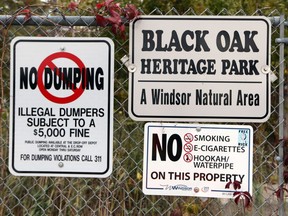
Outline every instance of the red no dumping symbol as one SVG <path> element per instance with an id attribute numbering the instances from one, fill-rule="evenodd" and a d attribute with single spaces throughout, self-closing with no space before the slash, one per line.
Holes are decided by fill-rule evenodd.
<path id="1" fill-rule="evenodd" d="M 43 80 L 43 74 L 46 66 L 48 66 L 52 71 L 56 71 L 56 76 L 61 76 L 61 75 L 58 69 L 57 71 L 57 67 L 53 62 L 53 60 L 61 58 L 65 58 L 70 60 L 76 63 L 76 65 L 80 68 L 85 68 L 85 66 L 83 62 L 76 56 L 70 53 L 66 52 L 58 52 L 50 55 L 43 60 L 38 69 L 38 86 L 41 93 L 49 100 L 56 103 L 60 104 L 64 104 L 69 103 L 75 100 L 81 96 L 85 89 L 81 88 L 81 82 L 79 87 L 74 89 L 73 88 L 71 89 L 72 93 L 72 94 L 66 97 L 60 97 L 53 95 L 49 92 L 45 88 Z M 83 72 L 84 74 L 84 70 L 82 70 Z"/>
<path id="2" fill-rule="evenodd" d="M 190 133 L 186 133 L 184 136 L 184 138 L 185 142 L 189 143 L 193 141 L 193 135 Z"/>

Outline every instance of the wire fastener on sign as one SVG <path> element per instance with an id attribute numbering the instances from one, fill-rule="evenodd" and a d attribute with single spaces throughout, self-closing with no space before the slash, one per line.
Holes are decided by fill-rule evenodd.
<path id="1" fill-rule="evenodd" d="M 268 65 L 265 65 L 264 67 L 263 65 L 261 69 L 262 73 L 266 74 L 270 73 L 270 77 L 271 83 L 272 83 L 278 79 L 276 75 L 274 74 L 276 73 L 273 73 Z"/>
<path id="2" fill-rule="evenodd" d="M 134 73 L 136 70 L 136 66 L 134 64 L 130 64 L 129 61 L 129 57 L 126 55 L 124 55 L 121 59 L 121 61 L 127 68 L 129 72 Z"/>

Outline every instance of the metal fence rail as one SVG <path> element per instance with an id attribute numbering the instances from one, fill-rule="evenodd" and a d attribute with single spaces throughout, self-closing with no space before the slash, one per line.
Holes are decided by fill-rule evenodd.
<path id="1" fill-rule="evenodd" d="M 25 16 L 23 15 L 14 16 L 10 15 L 1 15 L 0 17 L 0 21 L 1 25 L 5 26 L 12 25 L 26 25 L 24 26 L 30 25 L 34 26 L 38 25 L 47 26 L 55 26 L 55 24 L 57 24 L 61 26 L 84 26 L 88 27 L 91 26 L 95 26 L 97 25 L 96 20 L 94 16 L 67 16 L 65 19 L 61 16 L 31 16 L 27 21 Z"/>
<path id="2" fill-rule="evenodd" d="M 235 204 L 233 200 L 214 199 L 210 198 L 159 196 L 147 196 L 142 193 L 143 129 L 144 123 L 131 120 L 128 115 L 128 73 L 127 69 L 120 60 L 124 55 L 128 55 L 129 41 L 111 33 L 109 28 L 98 28 L 94 16 L 82 16 L 80 12 L 71 12 L 39 8 L 32 8 L 33 16 L 27 21 L 23 15 L 16 16 L 12 13 L 6 13 L 0 16 L 0 102 L 1 107 L 0 128 L 0 215 L 203 215 L 284 215 L 288 212 L 285 198 L 285 190 L 280 190 L 280 198 L 276 197 L 275 193 L 279 188 L 286 188 L 285 181 L 283 174 L 286 170 L 285 152 L 287 151 L 285 143 L 285 100 L 285 64 L 285 55 L 284 44 L 282 40 L 285 36 L 285 19 L 277 10 L 265 11 L 265 16 L 269 17 L 273 24 L 271 52 L 272 71 L 279 78 L 272 83 L 271 96 L 271 117 L 266 123 L 258 124 L 250 124 L 254 127 L 253 204 L 252 209 L 243 213 L 243 208 Z M 114 135 L 113 172 L 111 176 L 105 179 L 77 178 L 51 177 L 16 177 L 11 175 L 8 170 L 9 114 L 9 97 L 10 43 L 13 37 L 20 36 L 29 36 L 93 37 L 104 36 L 110 37 L 115 42 Z M 208 9 L 200 14 L 196 14 L 191 10 L 184 15 L 211 15 Z M 172 9 L 167 13 L 179 15 L 176 9 Z M 228 10 L 224 10 L 216 15 L 227 15 Z M 243 10 L 230 15 L 245 15 Z M 156 8 L 152 13 L 164 14 Z M 254 15 L 258 15 L 260 11 L 256 11 Z"/>

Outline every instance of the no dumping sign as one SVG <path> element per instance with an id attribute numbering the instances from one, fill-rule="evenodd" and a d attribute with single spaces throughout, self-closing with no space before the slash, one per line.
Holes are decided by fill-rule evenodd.
<path id="1" fill-rule="evenodd" d="M 142 187 L 145 194 L 152 195 L 189 196 L 224 198 L 232 198 L 235 191 L 233 188 L 225 188 L 227 183 L 236 181 L 241 182 L 241 191 L 247 191 L 252 195 L 253 143 L 253 130 L 251 126 L 239 125 L 217 125 L 156 123 L 147 123 L 145 127 L 143 171 L 143 183 Z"/>
<path id="2" fill-rule="evenodd" d="M 12 174 L 26 176 L 56 176 L 79 177 L 108 177 L 112 171 L 113 114 L 114 44 L 109 38 L 64 38 L 16 37 L 11 43 L 11 59 L 10 122 L 9 169 Z"/>

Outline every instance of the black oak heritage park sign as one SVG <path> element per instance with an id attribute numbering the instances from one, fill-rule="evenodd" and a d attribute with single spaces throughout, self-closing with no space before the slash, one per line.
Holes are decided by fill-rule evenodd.
<path id="1" fill-rule="evenodd" d="M 130 55 L 129 62 L 130 66 L 129 85 L 129 114 L 134 120 L 145 121 L 193 121 L 226 122 L 266 122 L 270 115 L 270 47 L 271 23 L 266 17 L 238 16 L 206 16 L 141 16 L 130 23 Z"/>
<path id="2" fill-rule="evenodd" d="M 112 171 L 113 127 L 113 112 L 114 42 L 108 38 L 69 38 L 27 37 L 15 37 L 11 43 L 11 64 L 10 133 L 9 156 L 9 169 L 12 174 L 22 176 L 100 177 L 108 177 Z"/>

